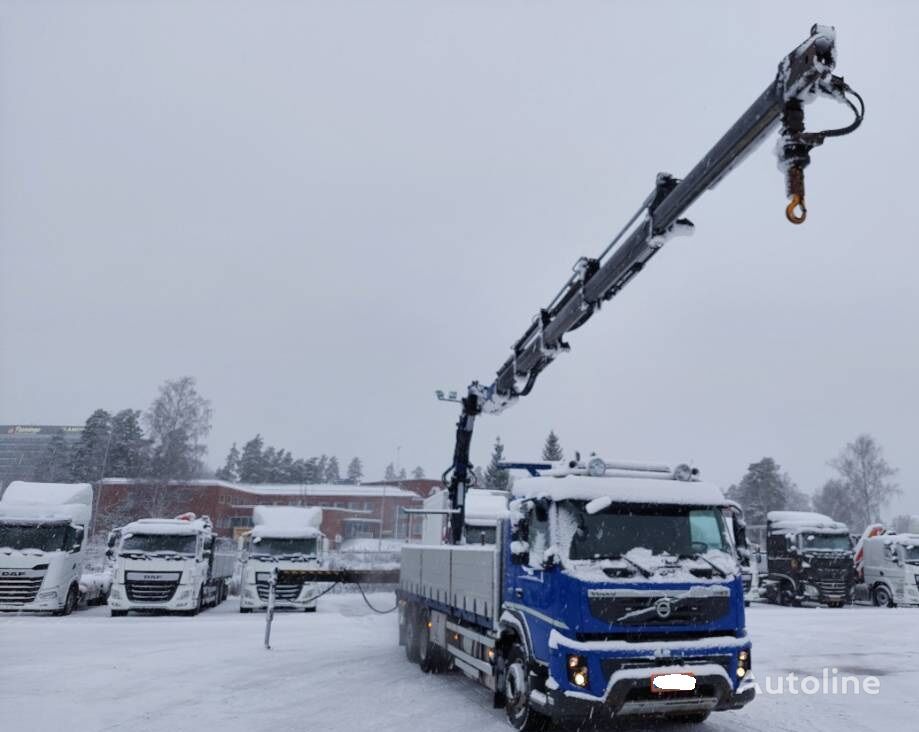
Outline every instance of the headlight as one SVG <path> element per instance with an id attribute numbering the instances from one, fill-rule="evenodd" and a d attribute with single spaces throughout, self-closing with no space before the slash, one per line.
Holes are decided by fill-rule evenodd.
<path id="1" fill-rule="evenodd" d="M 191 594 L 191 592 L 189 589 L 185 589 L 178 593 L 176 600 L 181 600 L 189 598 Z"/>
<path id="2" fill-rule="evenodd" d="M 56 599 L 58 596 L 58 590 L 47 590 L 49 591 L 38 592 L 37 599 L 41 600 L 45 600 Z"/>
<path id="3" fill-rule="evenodd" d="M 583 688 L 588 686 L 589 676 L 586 659 L 577 655 L 569 655 L 567 658 L 567 668 L 569 681 L 576 686 Z"/>
<path id="4" fill-rule="evenodd" d="M 741 650 L 738 654 L 738 660 L 736 674 L 739 678 L 743 678 L 750 670 L 752 661 L 750 651 L 746 650 Z"/>

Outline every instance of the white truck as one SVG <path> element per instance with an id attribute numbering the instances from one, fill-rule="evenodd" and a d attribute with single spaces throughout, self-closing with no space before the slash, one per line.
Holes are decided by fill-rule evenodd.
<path id="1" fill-rule="evenodd" d="M 897 605 L 919 605 L 919 534 L 905 534 L 887 533 L 866 538 L 863 543 L 863 562 L 864 582 L 875 605 L 880 606 L 893 607 Z"/>
<path id="2" fill-rule="evenodd" d="M 321 567 L 325 551 L 325 538 L 321 532 L 322 509 L 317 507 L 274 506 L 256 506 L 253 510 L 254 528 L 243 537 L 241 555 L 240 613 L 267 608 L 272 570 L 298 570 Z M 301 609 L 306 612 L 315 612 L 317 605 L 318 585 L 297 579 L 296 573 L 285 575 L 289 580 L 275 587 L 275 608 Z"/>
<path id="3" fill-rule="evenodd" d="M 81 599 L 80 583 L 85 559 L 84 539 L 91 512 L 93 494 L 91 484 L 64 484 L 15 481 L 8 486 L 0 502 L 0 611 L 31 611 L 50 612 L 56 615 L 68 615 L 76 608 Z"/>
<path id="4" fill-rule="evenodd" d="M 113 581 L 108 601 L 112 617 L 125 616 L 131 610 L 161 611 L 194 615 L 206 607 L 213 607 L 226 599 L 236 560 L 235 548 L 231 540 L 217 536 L 208 517 L 199 518 L 192 514 L 184 514 L 174 519 L 156 518 L 141 519 L 121 527 Z"/>

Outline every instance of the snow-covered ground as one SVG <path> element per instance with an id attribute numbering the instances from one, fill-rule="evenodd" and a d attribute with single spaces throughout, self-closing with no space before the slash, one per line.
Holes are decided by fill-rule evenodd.
<path id="1" fill-rule="evenodd" d="M 377 731 L 423 729 L 435 732 L 508 730 L 501 710 L 492 710 L 488 693 L 459 674 L 428 676 L 407 662 L 396 641 L 396 616 L 372 614 L 358 595 L 326 595 L 316 614 L 278 614 L 269 652 L 262 647 L 264 615 L 238 615 L 235 598 L 196 617 L 145 617 L 109 618 L 107 607 L 88 609 L 67 618 L 0 616 L 0 705 L 3 730 L 131 730 L 181 732 L 185 730 L 366 730 Z M 876 695 L 762 695 L 744 710 L 714 714 L 699 730 L 769 730 L 915 730 L 919 713 L 919 609 L 805 609 L 756 605 L 749 610 L 748 624 L 754 639 L 754 669 L 760 682 L 789 673 L 819 676 L 824 667 L 846 674 L 877 676 L 881 687 Z M 375 594 L 370 599 L 380 608 L 393 606 L 392 594 Z M 661 730 L 686 728 L 658 725 Z"/>

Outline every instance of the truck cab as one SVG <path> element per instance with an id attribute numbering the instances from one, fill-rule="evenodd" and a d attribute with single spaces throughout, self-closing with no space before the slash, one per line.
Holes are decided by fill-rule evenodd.
<path id="1" fill-rule="evenodd" d="M 194 615 L 206 607 L 215 606 L 226 599 L 236 557 L 231 541 L 217 537 L 208 518 L 186 514 L 175 519 L 153 518 L 137 520 L 120 528 L 113 581 L 108 600 L 112 617 L 123 616 L 132 610 L 153 611 Z"/>
<path id="2" fill-rule="evenodd" d="M 0 611 L 34 611 L 65 615 L 70 614 L 80 602 L 80 583 L 85 557 L 84 540 L 92 503 L 92 487 L 88 484 L 58 484 L 15 481 L 8 486 L 0 503 Z"/>
<path id="3" fill-rule="evenodd" d="M 763 584 L 764 593 L 767 600 L 775 604 L 798 605 L 805 601 L 824 603 L 831 607 L 839 607 L 851 602 L 855 580 L 852 543 L 847 526 L 817 512 L 775 511 L 767 513 L 767 574 Z"/>
<path id="4" fill-rule="evenodd" d="M 241 549 L 241 570 L 240 613 L 267 608 L 272 574 L 274 570 L 302 570 L 321 566 L 325 553 L 325 538 L 321 532 L 322 509 L 317 507 L 257 506 L 253 509 L 254 528 L 243 537 Z M 286 580 L 275 587 L 275 607 L 314 612 L 317 608 L 317 597 L 321 588 L 315 583 L 303 582 L 294 571 L 284 574 Z"/>
<path id="5" fill-rule="evenodd" d="M 863 543 L 864 551 L 863 568 L 864 580 L 874 604 L 880 606 L 893 607 L 897 605 L 919 605 L 919 534 L 905 534 L 887 533 L 866 538 Z"/>
<path id="6" fill-rule="evenodd" d="M 601 716 L 664 716 L 680 721 L 702 722 L 712 710 L 737 709 L 754 698 L 750 642 L 745 629 L 744 590 L 728 515 L 729 503 L 715 486 L 697 480 L 685 465 L 674 471 L 662 466 L 599 467 L 594 460 L 591 474 L 578 466 L 573 474 L 516 479 L 506 517 L 499 521 L 496 547 L 471 543 L 439 547 L 405 547 L 400 582 L 400 637 L 409 658 L 431 671 L 452 665 L 494 690 L 496 703 L 504 705 L 510 722 L 519 729 L 537 729 L 547 718 L 579 720 Z"/>

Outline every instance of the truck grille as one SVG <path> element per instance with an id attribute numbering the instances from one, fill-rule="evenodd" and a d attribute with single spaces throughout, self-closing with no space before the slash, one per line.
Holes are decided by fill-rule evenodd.
<path id="1" fill-rule="evenodd" d="M 277 600 L 295 601 L 299 596 L 303 585 L 302 581 L 293 581 L 295 582 L 278 583 L 275 588 L 275 596 Z M 267 573 L 258 573 L 256 576 L 256 588 L 260 600 L 267 602 L 269 598 L 270 575 Z"/>
<path id="2" fill-rule="evenodd" d="M 46 573 L 45 569 L 0 569 L 0 604 L 24 605 L 33 602 L 40 588 Z"/>
<path id="3" fill-rule="evenodd" d="M 833 595 L 845 595 L 847 588 L 846 583 L 842 581 L 818 580 L 816 583 L 822 594 Z"/>
<path id="4" fill-rule="evenodd" d="M 660 625 L 678 623 L 694 623 L 713 622 L 730 612 L 730 591 L 723 587 L 713 587 L 707 594 L 695 594 L 684 591 L 607 590 L 597 589 L 588 591 L 588 603 L 590 612 L 593 616 L 610 624 L 631 625 Z"/>
<path id="5" fill-rule="evenodd" d="M 646 659 L 632 659 L 610 658 L 601 660 L 601 667 L 607 679 L 616 671 L 627 669 L 657 668 L 669 665 L 674 666 L 710 664 L 718 664 L 730 675 L 731 656 L 717 655 L 715 656 L 676 656 L 664 658 Z"/>
<path id="6" fill-rule="evenodd" d="M 127 598 L 132 601 L 150 603 L 171 601 L 178 587 L 182 572 L 161 572 L 155 573 L 133 572 L 126 572 L 125 583 Z"/>

